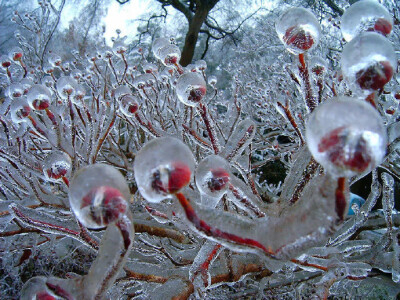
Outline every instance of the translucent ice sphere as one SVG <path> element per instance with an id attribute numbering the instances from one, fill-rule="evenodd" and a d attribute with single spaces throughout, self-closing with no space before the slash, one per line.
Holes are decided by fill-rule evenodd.
<path id="1" fill-rule="evenodd" d="M 72 164 L 70 158 L 67 154 L 63 152 L 55 151 L 46 157 L 43 167 L 44 174 L 48 180 L 52 181 L 56 181 L 60 180 L 64 177 L 68 176 L 70 172 Z"/>
<path id="2" fill-rule="evenodd" d="M 57 80 L 56 87 L 57 91 L 60 96 L 65 99 L 69 97 L 73 97 L 76 91 L 77 87 L 77 83 L 75 79 L 69 76 L 62 76 Z"/>
<path id="3" fill-rule="evenodd" d="M 139 107 L 139 106 L 135 99 L 132 95 L 125 95 L 121 97 L 120 104 L 120 110 L 125 116 L 130 117 L 134 116 L 134 115 L 137 111 Z"/>
<path id="4" fill-rule="evenodd" d="M 375 0 L 361 0 L 350 6 L 343 14 L 341 22 L 341 29 L 344 39 L 349 42 L 350 41 L 362 32 L 367 31 L 374 31 L 386 36 L 391 32 L 393 25 L 393 20 L 392 16 L 385 7 L 384 7 Z"/>
<path id="5" fill-rule="evenodd" d="M 27 94 L 27 99 L 28 103 L 32 109 L 37 110 L 43 110 L 49 107 L 51 102 L 51 93 L 49 89 L 44 86 L 39 84 L 34 84 L 30 89 Z"/>
<path id="6" fill-rule="evenodd" d="M 70 204 L 73 211 L 80 222 L 85 226 L 89 228 L 102 228 L 122 217 L 128 208 L 127 200 L 129 200 L 130 196 L 129 188 L 123 176 L 118 170 L 111 166 L 103 164 L 93 164 L 85 167 L 79 170 L 74 176 L 70 184 L 69 197 Z"/>
<path id="7" fill-rule="evenodd" d="M 386 132 L 379 113 L 367 102 L 348 97 L 338 97 L 325 102 L 316 109 L 311 115 L 306 125 L 306 138 L 308 147 L 315 160 L 319 162 L 328 172 L 337 177 L 348 177 L 362 173 L 368 172 L 381 163 L 384 157 L 386 148 Z"/>
<path id="8" fill-rule="evenodd" d="M 195 177 L 196 184 L 201 193 L 205 194 L 213 198 L 220 199 L 226 192 L 229 186 L 231 176 L 230 169 L 228 162 L 223 158 L 219 156 L 215 155 L 210 155 L 201 161 L 198 166 L 196 170 Z"/>
<path id="9" fill-rule="evenodd" d="M 179 77 L 176 87 L 176 92 L 179 100 L 186 105 L 191 106 L 196 106 L 202 99 L 206 93 L 206 82 L 201 74 L 197 73 L 189 72 L 191 73 L 186 73 Z"/>
<path id="10" fill-rule="evenodd" d="M 19 99 L 13 100 L 10 107 L 11 118 L 14 123 L 17 124 L 22 122 L 26 122 L 31 110 L 25 98 L 21 98 Z"/>
<path id="11" fill-rule="evenodd" d="M 289 52 L 290 52 L 296 55 L 303 53 L 314 48 L 318 43 L 321 35 L 320 24 L 314 15 L 308 10 L 304 8 L 290 8 L 283 13 L 278 19 L 275 24 L 275 28 L 278 36 Z"/>
<path id="12" fill-rule="evenodd" d="M 163 64 L 167 66 L 175 65 L 179 62 L 181 55 L 181 51 L 176 45 L 170 44 L 158 50 L 159 55 L 159 59 L 161 60 Z"/>
<path id="13" fill-rule="evenodd" d="M 149 142 L 140 150 L 135 159 L 134 166 L 134 172 L 136 183 L 141 194 L 148 202 L 159 202 L 167 198 L 172 198 L 172 195 L 178 192 L 190 182 L 195 165 L 195 161 L 191 150 L 181 141 L 172 137 L 157 138 Z"/>
<path id="14" fill-rule="evenodd" d="M 169 39 L 165 38 L 156 38 L 153 42 L 152 47 L 152 51 L 155 57 L 159 59 L 160 59 L 160 57 L 159 50 L 168 45 L 170 45 L 170 43 Z"/>
<path id="15" fill-rule="evenodd" d="M 391 43 L 385 38 L 377 33 L 367 32 L 368 33 L 363 33 L 355 38 L 344 47 L 341 59 L 341 65 L 343 73 L 351 87 L 355 90 L 360 89 L 365 92 L 371 92 L 381 89 L 392 77 L 397 65 L 395 52 Z"/>

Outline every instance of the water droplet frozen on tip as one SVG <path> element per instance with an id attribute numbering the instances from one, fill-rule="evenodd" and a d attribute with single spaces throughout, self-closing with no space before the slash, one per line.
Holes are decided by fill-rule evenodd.
<path id="1" fill-rule="evenodd" d="M 177 96 L 180 101 L 186 105 L 191 106 L 196 106 L 203 98 L 206 93 L 206 83 L 202 75 L 198 73 L 186 73 L 179 77 L 176 86 L 176 90 Z"/>
<path id="2" fill-rule="evenodd" d="M 43 110 L 49 107 L 51 102 L 51 94 L 50 90 L 46 87 L 42 85 L 38 84 L 34 84 L 30 89 L 27 94 L 27 101 L 31 108 L 35 110 Z"/>
<path id="3" fill-rule="evenodd" d="M 62 177 L 66 177 L 70 174 L 72 163 L 70 157 L 66 153 L 58 151 L 54 151 L 46 157 L 44 163 L 43 167 L 43 171 L 47 179 L 51 181 L 58 181 L 62 179 Z"/>
<path id="4" fill-rule="evenodd" d="M 344 46 L 341 61 L 341 65 L 343 74 L 350 85 L 355 91 L 359 90 L 363 93 L 369 93 L 381 89 L 392 77 L 397 65 L 396 55 L 392 45 L 387 39 L 377 33 L 367 32 L 368 33 L 363 33 Z"/>
<path id="5" fill-rule="evenodd" d="M 170 44 L 166 46 L 161 48 L 158 52 L 159 54 L 159 58 L 165 66 L 172 66 L 176 65 L 179 61 L 181 56 L 181 51 L 176 45 Z"/>
<path id="6" fill-rule="evenodd" d="M 385 128 L 378 112 L 367 102 L 348 97 L 338 97 L 325 102 L 316 109 L 311 115 L 306 125 L 306 139 L 308 147 L 315 160 L 319 162 L 331 175 L 338 177 L 350 177 L 359 174 L 368 172 L 381 163 L 385 154 L 387 137 Z"/>
<path id="7" fill-rule="evenodd" d="M 48 57 L 48 61 L 50 65 L 54 67 L 59 66 L 61 65 L 62 61 L 61 57 L 57 54 L 54 53 L 50 53 Z"/>
<path id="8" fill-rule="evenodd" d="M 19 47 L 13 47 L 9 52 L 9 58 L 15 61 L 16 61 L 20 60 L 23 56 L 23 50 Z"/>
<path id="9" fill-rule="evenodd" d="M 157 59 L 160 59 L 159 50 L 164 47 L 170 44 L 170 43 L 169 39 L 165 38 L 156 38 L 153 42 L 152 47 L 152 51 L 154 55 Z"/>
<path id="10" fill-rule="evenodd" d="M 205 194 L 210 197 L 220 199 L 226 192 L 229 186 L 230 178 L 231 178 L 230 167 L 227 161 L 223 158 L 219 156 L 215 155 L 210 155 L 203 159 L 198 165 L 196 170 L 195 177 L 196 184 L 201 193 Z"/>
<path id="11" fill-rule="evenodd" d="M 279 38 L 286 47 L 288 51 L 296 55 L 301 54 L 314 48 L 318 44 L 321 33 L 320 24 L 314 15 L 307 9 L 297 7 L 299 8 L 291 8 L 285 11 L 278 19 L 275 24 L 275 28 Z"/>
<path id="12" fill-rule="evenodd" d="M 192 174 L 194 170 L 195 162 L 192 152 L 183 142 L 173 137 L 164 137 L 154 139 L 149 142 L 140 150 L 135 159 L 134 168 L 135 179 L 141 195 L 149 202 L 159 202 L 167 198 L 171 198 L 173 194 L 178 192 L 190 182 Z"/>
<path id="13" fill-rule="evenodd" d="M 137 111 L 139 107 L 139 106 L 135 99 L 132 95 L 125 95 L 120 98 L 120 110 L 125 116 L 130 117 L 134 116 L 134 115 Z"/>
<path id="14" fill-rule="evenodd" d="M 384 6 L 373 0 L 363 0 L 355 3 L 348 8 L 343 14 L 341 22 L 341 31 L 344 38 L 348 43 L 350 41 L 361 33 L 367 31 L 373 31 L 381 34 L 385 36 L 389 35 L 393 27 L 393 17 Z"/>
<path id="15" fill-rule="evenodd" d="M 18 83 L 13 83 L 7 88 L 6 93 L 6 95 L 14 100 L 19 98 L 23 96 L 24 94 L 24 88 L 22 84 Z"/>
<path id="16" fill-rule="evenodd" d="M 73 97 L 76 91 L 77 85 L 77 83 L 72 77 L 68 76 L 61 76 L 61 77 L 57 79 L 56 86 L 57 91 L 60 96 L 64 99 L 66 99 L 69 97 Z"/>
<path id="17" fill-rule="evenodd" d="M 27 118 L 30 113 L 31 109 L 26 100 L 26 98 L 21 98 L 12 101 L 10 108 L 11 117 L 12 121 L 16 124 L 24 122 L 28 121 L 27 120 Z"/>
<path id="18" fill-rule="evenodd" d="M 111 166 L 103 164 L 94 164 L 82 168 L 76 172 L 70 184 L 69 196 L 69 200 L 72 210 L 80 222 L 86 227 L 95 229 L 104 227 L 122 217 L 128 208 L 128 201 L 130 197 L 130 190 L 123 175 L 118 170 Z"/>

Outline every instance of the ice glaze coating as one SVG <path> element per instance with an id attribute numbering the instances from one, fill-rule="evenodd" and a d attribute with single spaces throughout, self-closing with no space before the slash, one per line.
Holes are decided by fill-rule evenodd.
<path id="1" fill-rule="evenodd" d="M 184 74 L 178 79 L 176 87 L 176 92 L 179 100 L 186 105 L 191 106 L 196 106 L 202 99 L 206 93 L 206 83 L 204 79 L 201 74 L 197 73 L 190 72 Z"/>

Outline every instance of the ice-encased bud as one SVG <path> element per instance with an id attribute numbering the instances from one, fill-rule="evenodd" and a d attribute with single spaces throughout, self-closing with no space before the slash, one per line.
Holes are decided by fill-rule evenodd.
<path id="1" fill-rule="evenodd" d="M 53 67 L 60 66 L 62 62 L 62 61 L 61 57 L 57 54 L 53 53 L 50 53 L 48 59 L 49 64 L 53 66 Z"/>
<path id="2" fill-rule="evenodd" d="M 138 103 L 136 102 L 134 97 L 131 95 L 125 95 L 120 98 L 120 110 L 125 116 L 130 117 L 134 116 L 134 115 L 137 111 L 139 107 Z"/>
<path id="3" fill-rule="evenodd" d="M 308 10 L 304 8 L 290 8 L 283 13 L 278 19 L 275 24 L 275 28 L 279 38 L 286 47 L 288 51 L 296 55 L 303 53 L 314 48 L 318 44 L 321 33 L 320 24 L 314 15 Z"/>
<path id="4" fill-rule="evenodd" d="M 24 93 L 24 88 L 22 84 L 18 83 L 12 83 L 7 89 L 6 91 L 6 95 L 11 98 L 15 100 L 16 99 L 20 98 Z"/>
<path id="5" fill-rule="evenodd" d="M 385 154 L 387 137 L 386 132 L 379 113 L 367 102 L 348 97 L 338 97 L 325 102 L 316 108 L 311 115 L 306 125 L 306 139 L 308 147 L 315 160 L 319 162 L 328 172 L 337 177 L 348 177 L 362 173 L 368 172 L 381 163 Z"/>
<path id="6" fill-rule="evenodd" d="M 341 67 L 344 75 L 349 84 L 355 86 L 356 89 L 360 89 L 369 92 L 375 91 L 381 89 L 392 77 L 397 65 L 396 55 L 392 45 L 385 37 L 376 33 L 369 32 L 363 33 L 344 46 L 341 61 Z"/>
<path id="7" fill-rule="evenodd" d="M 124 85 L 122 85 L 115 89 L 113 92 L 115 99 L 120 100 L 122 96 L 126 95 L 131 94 L 131 91 L 129 87 Z"/>
<path id="8" fill-rule="evenodd" d="M 46 157 L 43 167 L 43 171 L 47 179 L 51 181 L 56 181 L 60 180 L 64 177 L 68 176 L 70 173 L 72 164 L 71 159 L 67 154 L 63 152 L 55 151 Z"/>
<path id="9" fill-rule="evenodd" d="M 143 89 L 151 87 L 155 84 L 155 79 L 153 75 L 146 73 L 138 76 L 134 78 L 133 84 L 138 90 Z"/>
<path id="10" fill-rule="evenodd" d="M 208 84 L 214 87 L 217 83 L 217 77 L 213 75 L 212 75 L 208 77 Z"/>
<path id="11" fill-rule="evenodd" d="M 362 32 L 367 31 L 374 31 L 386 36 L 390 34 L 393 26 L 393 17 L 384 6 L 373 0 L 361 0 L 350 6 L 343 14 L 341 22 L 341 31 L 344 38 L 348 43 L 350 41 Z"/>
<path id="12" fill-rule="evenodd" d="M 5 68 L 7 68 L 11 66 L 11 61 L 8 56 L 4 55 L 3 54 L 0 58 L 0 62 L 2 67 Z"/>
<path id="13" fill-rule="evenodd" d="M 206 83 L 202 75 L 198 73 L 194 73 L 190 72 L 191 73 L 186 73 L 179 77 L 176 86 L 176 90 L 177 96 L 180 101 L 186 105 L 191 106 L 196 106 L 202 99 L 206 93 Z"/>
<path id="14" fill-rule="evenodd" d="M 23 89 L 23 94 L 26 95 L 34 83 L 31 79 L 25 78 L 21 80 L 20 83 L 22 85 Z"/>
<path id="15" fill-rule="evenodd" d="M 152 47 L 152 51 L 154 55 L 157 59 L 161 59 L 160 58 L 159 50 L 164 47 L 168 45 L 170 45 L 170 43 L 169 39 L 165 38 L 156 38 L 153 42 Z"/>
<path id="16" fill-rule="evenodd" d="M 136 183 L 141 194 L 147 201 L 156 203 L 168 198 L 172 198 L 172 195 L 178 192 L 190 182 L 195 165 L 195 161 L 191 150 L 181 141 L 173 137 L 157 138 L 147 143 L 139 152 L 136 156 L 134 164 L 134 172 Z"/>
<path id="17" fill-rule="evenodd" d="M 19 61 L 22 58 L 23 54 L 23 50 L 19 47 L 13 47 L 9 52 L 9 58 L 15 61 Z"/>
<path id="18" fill-rule="evenodd" d="M 126 212 L 128 205 L 127 201 L 130 197 L 130 193 L 129 188 L 124 177 L 118 170 L 111 166 L 103 164 L 95 164 L 81 168 L 74 176 L 70 184 L 69 197 L 70 204 L 73 211 L 80 222 L 86 227 L 95 229 L 104 227 L 122 217 Z"/>
<path id="19" fill-rule="evenodd" d="M 153 63 L 144 63 L 142 67 L 144 72 L 147 73 L 156 73 L 158 70 L 158 66 Z"/>
<path id="20" fill-rule="evenodd" d="M 126 39 L 119 39 L 114 41 L 113 46 L 112 48 L 114 53 L 118 54 L 122 54 L 126 52 L 127 48 L 127 47 L 124 41 Z"/>
<path id="21" fill-rule="evenodd" d="M 56 89 L 59 94 L 63 99 L 67 99 L 69 97 L 73 97 L 76 91 L 77 86 L 77 82 L 72 77 L 68 76 L 62 76 L 57 80 L 56 85 Z"/>
<path id="22" fill-rule="evenodd" d="M 31 108 L 35 110 L 43 110 L 49 107 L 49 106 L 51 102 L 51 93 L 49 89 L 44 86 L 39 84 L 34 84 L 30 89 L 27 94 L 27 101 Z"/>
<path id="23" fill-rule="evenodd" d="M 25 98 L 20 98 L 12 101 L 10 108 L 11 117 L 12 121 L 16 124 L 27 121 L 27 118 L 30 113 L 31 109 L 27 102 Z"/>
<path id="24" fill-rule="evenodd" d="M 75 92 L 72 99 L 71 98 L 72 103 L 77 104 L 75 105 L 81 106 L 82 102 L 83 99 L 86 94 L 86 90 L 83 85 L 79 84 L 78 83 L 75 87 Z"/>
<path id="25" fill-rule="evenodd" d="M 195 62 L 195 65 L 197 69 L 201 71 L 205 71 L 207 69 L 207 65 L 206 61 L 202 60 L 199 60 Z"/>
<path id="26" fill-rule="evenodd" d="M 180 50 L 176 45 L 170 44 L 166 46 L 161 48 L 158 52 L 159 54 L 159 58 L 165 66 L 167 66 L 176 65 L 180 59 L 181 55 L 181 51 Z"/>
<path id="27" fill-rule="evenodd" d="M 320 57 L 316 56 L 314 56 L 310 58 L 310 62 L 309 64 L 311 72 L 316 76 L 323 76 L 326 72 L 328 70 L 328 66 L 326 61 Z"/>
<path id="28" fill-rule="evenodd" d="M 231 178 L 230 167 L 228 163 L 225 159 L 220 156 L 216 155 L 210 155 L 202 160 L 197 167 L 195 175 L 195 181 L 197 186 L 201 193 L 205 194 L 213 198 L 220 199 L 226 192 L 229 186 L 230 178 Z"/>

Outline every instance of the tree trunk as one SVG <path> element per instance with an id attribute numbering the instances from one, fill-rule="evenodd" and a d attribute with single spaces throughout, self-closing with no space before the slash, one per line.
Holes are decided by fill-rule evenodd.
<path id="1" fill-rule="evenodd" d="M 181 56 L 180 63 L 184 67 L 191 63 L 193 58 L 194 54 L 195 47 L 198 39 L 199 32 L 203 24 L 206 19 L 208 14 L 212 7 L 204 6 L 199 6 L 196 11 L 192 19 L 189 23 L 189 27 L 188 31 L 186 35 L 185 42 L 182 52 Z"/>

